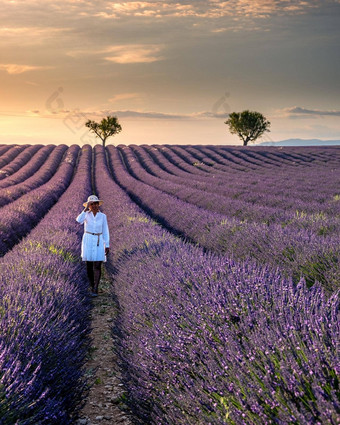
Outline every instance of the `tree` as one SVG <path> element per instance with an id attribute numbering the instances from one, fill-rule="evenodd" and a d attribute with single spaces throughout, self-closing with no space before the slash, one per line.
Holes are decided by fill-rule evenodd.
<path id="1" fill-rule="evenodd" d="M 233 134 L 237 134 L 243 142 L 244 147 L 248 145 L 248 142 L 252 142 L 263 135 L 266 131 L 269 132 L 270 123 L 261 113 L 253 111 L 246 110 L 240 113 L 234 112 L 229 114 L 229 118 L 225 122 L 229 127 L 230 132 Z"/>
<path id="2" fill-rule="evenodd" d="M 114 116 L 108 116 L 102 119 L 100 123 L 98 123 L 92 120 L 88 120 L 85 125 L 98 137 L 102 140 L 104 148 L 107 138 L 116 134 L 120 132 L 122 128 L 118 121 L 118 118 Z"/>

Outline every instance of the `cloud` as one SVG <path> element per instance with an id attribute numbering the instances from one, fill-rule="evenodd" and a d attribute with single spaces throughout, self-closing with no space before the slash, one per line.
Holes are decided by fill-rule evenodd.
<path id="1" fill-rule="evenodd" d="M 118 116 L 118 118 L 142 118 L 151 119 L 174 120 L 184 120 L 205 119 L 216 118 L 221 119 L 225 119 L 228 117 L 228 113 L 218 113 L 208 111 L 200 112 L 195 112 L 190 114 L 170 113 L 166 113 L 150 111 L 121 110 L 100 110 L 102 111 L 90 112 L 83 112 L 84 115 L 95 116 L 104 117 L 102 116 L 113 115 Z"/>
<path id="2" fill-rule="evenodd" d="M 286 115 L 290 115 L 292 117 L 297 117 L 302 116 L 300 117 L 317 116 L 333 116 L 337 117 L 340 116 L 340 111 L 338 110 L 320 110 L 308 109 L 296 106 L 293 107 L 287 108 L 286 108 L 281 111 Z"/>
<path id="3" fill-rule="evenodd" d="M 115 110 L 107 109 L 94 111 L 88 110 L 68 110 L 60 108 L 61 109 L 50 109 L 52 108 L 42 111 L 37 110 L 31 111 L 33 110 L 26 111 L 26 114 L 38 116 L 45 118 L 52 117 L 56 118 L 58 116 L 62 118 L 82 117 L 88 119 L 93 119 L 97 120 L 109 115 L 113 115 L 119 118 L 134 118 L 170 120 L 187 120 L 210 119 L 226 119 L 229 114 L 225 112 L 223 113 L 209 111 L 195 112 L 189 114 L 173 113 L 167 113 L 151 111 L 125 110 Z"/>
<path id="4" fill-rule="evenodd" d="M 141 93 L 122 93 L 115 95 L 107 100 L 110 102 L 118 102 L 122 100 L 139 99 L 143 96 L 142 95 Z"/>
<path id="5" fill-rule="evenodd" d="M 25 81 L 25 84 L 33 86 L 38 86 L 40 85 L 36 82 L 29 81 Z"/>
<path id="6" fill-rule="evenodd" d="M 109 46 L 102 49 L 80 49 L 68 51 L 66 54 L 71 57 L 78 58 L 92 56 L 102 57 L 106 61 L 121 64 L 150 63 L 163 60 L 165 58 L 159 53 L 164 49 L 164 45 L 150 44 L 120 44 L 113 46 Z"/>
<path id="7" fill-rule="evenodd" d="M 20 37 L 21 40 L 23 36 L 38 37 L 54 37 L 58 33 L 65 31 L 70 31 L 70 28 L 57 28 L 53 27 L 35 26 L 27 27 L 15 26 L 10 27 L 0 27 L 0 35 L 7 38 L 14 37 Z"/>
<path id="8" fill-rule="evenodd" d="M 38 110 L 29 110 L 25 112 L 27 113 L 26 114 L 30 116 L 37 116 L 41 115 L 41 112 Z"/>
<path id="9" fill-rule="evenodd" d="M 309 2 L 300 0 L 255 0 L 251 1 L 245 0 L 231 0 L 227 1 L 217 0 L 197 0 L 189 2 L 171 1 L 166 2 L 160 1 L 129 1 L 123 2 L 107 3 L 103 10 L 95 15 L 107 19 L 111 18 L 118 19 L 125 16 L 162 18 L 167 17 L 174 17 L 183 18 L 187 17 L 208 18 L 219 18 L 227 16 L 253 17 L 260 18 L 268 18 L 275 14 L 288 14 L 305 13 L 312 8 L 319 8 L 321 5 L 319 0 L 310 0 Z"/>
<path id="10" fill-rule="evenodd" d="M 19 22 L 15 26 L 15 21 L 16 17 L 9 15 L 8 20 L 12 21 L 13 26 L 9 27 L 0 27 L 0 33 L 1 41 L 5 42 L 6 46 L 12 45 L 17 47 L 18 45 L 23 46 L 38 46 L 43 45 L 49 42 L 66 35 L 72 33 L 72 28 L 66 28 L 63 26 L 58 27 L 44 26 L 38 26 L 36 25 L 28 27 L 26 26 L 21 26 Z"/>
<path id="11" fill-rule="evenodd" d="M 162 49 L 162 47 L 158 45 L 136 44 L 132 44 L 130 45 L 119 45 L 110 47 L 106 51 L 110 53 L 110 55 L 105 57 L 105 60 L 121 64 L 142 63 L 148 63 L 158 61 L 164 58 L 158 54 Z"/>
<path id="12" fill-rule="evenodd" d="M 20 64 L 0 64 L 0 70 L 4 70 L 5 71 L 9 74 L 19 74 L 31 71 L 33 71 L 51 69 L 51 67 L 47 66 L 36 66 Z"/>

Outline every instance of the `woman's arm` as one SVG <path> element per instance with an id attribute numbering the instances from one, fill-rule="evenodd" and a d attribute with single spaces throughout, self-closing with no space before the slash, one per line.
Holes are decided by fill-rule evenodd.
<path id="1" fill-rule="evenodd" d="M 109 248 L 110 237 L 109 236 L 109 230 L 108 226 L 107 219 L 106 215 L 104 213 L 103 227 L 102 231 L 103 235 L 103 240 L 105 245 L 105 249 L 108 250 Z"/>
<path id="2" fill-rule="evenodd" d="M 86 216 L 86 209 L 84 209 L 78 216 L 76 219 L 77 222 L 81 224 L 83 224 L 85 220 Z"/>

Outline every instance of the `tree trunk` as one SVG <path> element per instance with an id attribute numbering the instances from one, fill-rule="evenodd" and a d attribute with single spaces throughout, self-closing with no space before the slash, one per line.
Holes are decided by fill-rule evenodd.
<path id="1" fill-rule="evenodd" d="M 244 141 L 243 145 L 246 146 L 247 146 L 249 141 L 250 141 L 250 138 L 248 137 L 245 139 L 243 139 L 243 143 Z"/>

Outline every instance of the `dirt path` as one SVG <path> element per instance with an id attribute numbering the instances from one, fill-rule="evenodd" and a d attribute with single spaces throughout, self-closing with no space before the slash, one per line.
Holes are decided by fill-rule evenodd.
<path id="1" fill-rule="evenodd" d="M 91 334 L 92 342 L 90 355 L 86 366 L 88 375 L 93 383 L 84 408 L 81 413 L 80 418 L 76 421 L 75 425 L 132 425 L 131 416 L 128 412 L 128 408 L 123 401 L 124 391 L 122 386 L 120 373 L 117 365 L 116 356 L 113 350 L 113 341 L 111 333 L 111 326 L 117 315 L 117 308 L 110 294 L 110 290 L 111 284 L 105 272 L 101 280 L 98 297 L 93 299 L 92 322 L 92 330 Z"/>

